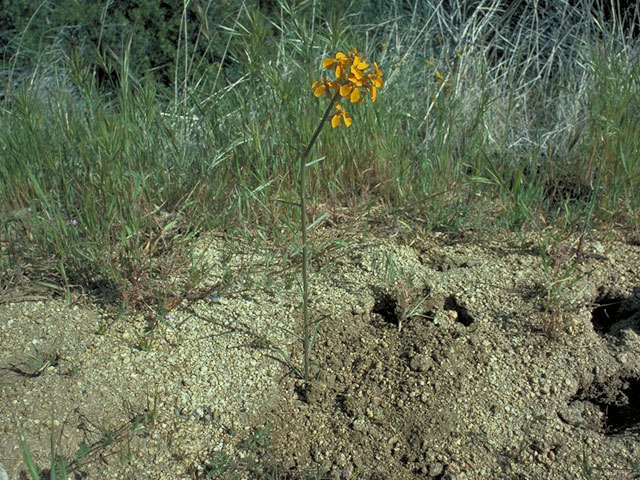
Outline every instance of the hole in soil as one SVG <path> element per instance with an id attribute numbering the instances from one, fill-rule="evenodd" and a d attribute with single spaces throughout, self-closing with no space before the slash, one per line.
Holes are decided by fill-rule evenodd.
<path id="1" fill-rule="evenodd" d="M 474 319 L 469 313 L 465 306 L 460 305 L 454 295 L 451 295 L 445 299 L 444 308 L 446 310 L 453 310 L 457 312 L 458 316 L 457 321 L 468 327 L 474 322 Z"/>
<path id="2" fill-rule="evenodd" d="M 592 192 L 588 179 L 582 179 L 575 175 L 566 175 L 551 179 L 545 190 L 545 196 L 553 207 L 563 205 L 568 202 L 584 202 L 588 200 Z"/>
<path id="3" fill-rule="evenodd" d="M 632 294 L 628 297 L 612 294 L 602 294 L 594 302 L 595 307 L 592 312 L 592 324 L 595 332 L 601 335 L 610 334 L 614 335 L 624 329 L 633 329 L 640 334 L 640 287 L 635 287 Z"/>
<path id="4" fill-rule="evenodd" d="M 611 390 L 611 386 L 598 386 L 590 388 L 588 393 L 581 390 L 576 394 L 575 398 L 589 401 L 600 408 L 604 415 L 604 422 L 605 434 L 610 435 L 620 434 L 631 430 L 636 431 L 640 426 L 640 379 L 634 378 L 620 378 L 621 388 L 608 394 L 606 392 Z"/>
<path id="5" fill-rule="evenodd" d="M 613 325 L 619 320 L 618 315 L 620 308 L 620 306 L 624 298 L 617 296 L 604 295 L 604 296 L 598 298 L 595 303 L 597 305 L 592 312 L 592 324 L 595 332 L 601 335 L 608 333 Z"/>
<path id="6" fill-rule="evenodd" d="M 398 313 L 398 301 L 391 295 L 383 291 L 374 291 L 375 302 L 373 308 L 372 313 L 379 314 L 385 322 L 398 327 L 400 320 Z"/>
<path id="7" fill-rule="evenodd" d="M 630 429 L 640 425 L 640 381 L 637 379 L 628 379 L 628 388 L 622 390 L 623 395 L 626 397 L 627 401 L 624 405 L 606 405 L 605 413 L 606 415 L 606 427 L 608 432 L 616 433 Z"/>

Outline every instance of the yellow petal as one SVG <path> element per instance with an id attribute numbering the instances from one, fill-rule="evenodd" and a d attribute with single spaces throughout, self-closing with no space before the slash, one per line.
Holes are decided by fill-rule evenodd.
<path id="1" fill-rule="evenodd" d="M 350 98 L 351 103 L 353 103 L 357 102 L 360 98 L 360 93 L 359 89 L 356 88 L 355 87 L 351 93 Z"/>
<path id="2" fill-rule="evenodd" d="M 375 102 L 377 97 L 377 88 L 374 86 L 372 86 L 371 89 L 371 98 L 372 102 Z"/>
<path id="3" fill-rule="evenodd" d="M 351 74 L 347 76 L 347 80 L 356 86 L 362 86 L 363 84 L 362 80 L 357 78 L 354 74 Z"/>
<path id="4" fill-rule="evenodd" d="M 317 88 L 315 89 L 314 94 L 315 97 L 319 97 L 323 95 L 324 94 L 326 90 L 326 86 L 323 84 Z"/>
<path id="5" fill-rule="evenodd" d="M 347 58 L 345 54 L 341 51 L 337 53 L 335 59 L 338 60 L 345 58 Z"/>
<path id="6" fill-rule="evenodd" d="M 353 122 L 352 118 L 345 112 L 343 115 L 343 119 L 346 126 L 347 127 L 351 126 L 351 125 Z"/>
<path id="7" fill-rule="evenodd" d="M 369 66 L 368 64 L 357 57 L 356 58 L 358 61 L 356 67 L 359 70 L 365 70 Z M 354 64 L 356 63 L 354 59 Z"/>
<path id="8" fill-rule="evenodd" d="M 377 88 L 382 88 L 384 85 L 384 83 L 382 79 L 378 77 L 376 77 L 372 79 L 372 84 Z"/>
<path id="9" fill-rule="evenodd" d="M 344 67 L 343 69 L 342 65 L 338 64 L 335 70 L 336 78 L 342 78 L 344 75 Z"/>
<path id="10" fill-rule="evenodd" d="M 336 60 L 332 58 L 328 58 L 322 61 L 324 62 L 322 64 L 323 68 L 331 68 L 336 62 Z"/>
<path id="11" fill-rule="evenodd" d="M 345 84 L 340 87 L 340 95 L 344 97 L 347 97 L 351 92 L 353 88 L 353 86 L 349 84 Z"/>
<path id="12" fill-rule="evenodd" d="M 339 126 L 340 124 L 340 115 L 338 114 L 334 114 L 331 119 L 331 124 L 332 128 L 335 128 Z"/>

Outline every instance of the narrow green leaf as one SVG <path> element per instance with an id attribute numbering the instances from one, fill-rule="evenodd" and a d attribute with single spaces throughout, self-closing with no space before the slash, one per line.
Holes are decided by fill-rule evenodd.
<path id="1" fill-rule="evenodd" d="M 30 451 L 22 434 L 20 434 L 20 447 L 22 451 L 23 457 L 31 478 L 33 480 L 40 480 L 40 474 L 37 466 L 34 461 Z"/>
<path id="2" fill-rule="evenodd" d="M 322 161 L 327 157 L 325 156 L 321 156 L 323 157 L 318 158 L 314 160 L 313 160 L 305 165 L 306 169 L 307 168 L 313 165 Z"/>
<path id="3" fill-rule="evenodd" d="M 57 473 L 57 469 L 55 447 L 54 434 L 52 429 L 50 436 L 50 480 L 56 480 Z M 62 479 L 65 480 L 67 479 Z"/>
<path id="4" fill-rule="evenodd" d="M 300 207 L 300 203 L 296 202 L 292 202 L 284 200 L 278 199 L 276 199 L 276 202 L 281 203 L 298 207 Z"/>
<path id="5" fill-rule="evenodd" d="M 470 179 L 478 183 L 489 184 L 493 184 L 494 182 L 484 177 L 476 176 L 471 176 Z"/>
<path id="6" fill-rule="evenodd" d="M 177 220 L 173 220 L 163 227 L 162 232 L 163 233 L 165 233 L 175 226 L 177 224 Z"/>
<path id="7" fill-rule="evenodd" d="M 35 281 L 34 284 L 48 288 L 59 291 L 64 291 L 64 288 L 48 282 L 44 281 Z"/>
<path id="8" fill-rule="evenodd" d="M 311 230 L 320 223 L 326 218 L 328 214 L 326 213 L 324 213 L 314 221 L 311 225 L 307 226 L 307 231 L 309 231 Z"/>

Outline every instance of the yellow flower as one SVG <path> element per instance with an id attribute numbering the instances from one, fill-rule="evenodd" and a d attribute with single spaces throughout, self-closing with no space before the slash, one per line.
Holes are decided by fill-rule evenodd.
<path id="1" fill-rule="evenodd" d="M 442 83 L 443 79 L 444 81 L 444 76 L 438 71 L 436 70 L 434 74 L 434 80 L 438 83 Z"/>
<path id="2" fill-rule="evenodd" d="M 331 125 L 333 129 L 339 126 L 342 118 L 346 127 L 350 127 L 353 121 L 342 105 L 336 102 L 335 107 L 338 111 L 338 112 L 332 115 L 331 120 Z"/>
<path id="3" fill-rule="evenodd" d="M 335 90 L 337 91 L 340 87 L 338 83 L 334 81 L 329 81 L 324 77 L 319 81 L 313 82 L 312 87 L 314 91 L 314 96 L 319 97 L 324 94 L 331 99 L 333 95 L 332 96 L 331 90 Z"/>
<path id="4" fill-rule="evenodd" d="M 352 61 L 342 52 L 338 52 L 334 58 L 328 58 L 323 61 L 323 68 L 330 69 L 335 69 L 335 74 L 337 79 L 340 79 L 344 77 L 347 68 Z"/>
<path id="5" fill-rule="evenodd" d="M 326 92 L 327 88 L 326 84 L 322 81 L 317 81 L 312 84 L 312 88 L 314 91 L 314 96 L 319 97 L 323 95 Z"/>
<path id="6" fill-rule="evenodd" d="M 336 128 L 343 122 L 348 127 L 353 123 L 352 119 L 339 102 L 343 97 L 352 103 L 358 102 L 363 103 L 366 95 L 370 95 L 371 101 L 375 102 L 377 98 L 377 89 L 384 87 L 383 74 L 376 62 L 371 63 L 355 48 L 346 54 L 340 51 L 334 57 L 324 59 L 322 63 L 323 68 L 334 71 L 336 79 L 331 81 L 324 77 L 320 80 L 313 82 L 311 87 L 316 97 L 326 96 L 331 99 L 336 99 L 335 107 L 338 111 L 330 117 L 332 127 Z"/>
<path id="7" fill-rule="evenodd" d="M 379 68 L 376 61 L 375 63 L 374 61 L 374 72 L 367 75 L 371 83 L 377 87 L 378 88 L 382 88 L 383 84 L 382 78 L 383 74 L 383 73 Z"/>
<path id="8" fill-rule="evenodd" d="M 428 66 L 433 67 L 435 66 L 435 60 L 431 59 L 427 61 Z"/>
<path id="9" fill-rule="evenodd" d="M 345 98 L 347 98 L 353 103 L 357 102 L 360 98 L 360 91 L 354 84 L 348 83 L 340 86 L 340 95 Z"/>
<path id="10" fill-rule="evenodd" d="M 374 62 L 374 68 L 375 72 L 368 74 L 368 78 L 370 86 L 371 98 L 372 102 L 375 102 L 377 97 L 377 89 L 384 87 L 384 82 L 381 77 L 382 77 L 383 73 L 379 68 L 376 62 Z"/>
<path id="11" fill-rule="evenodd" d="M 367 69 L 369 65 L 366 62 L 362 61 L 358 55 L 355 55 L 350 69 L 351 73 L 357 80 L 361 80 L 363 77 L 363 71 Z"/>

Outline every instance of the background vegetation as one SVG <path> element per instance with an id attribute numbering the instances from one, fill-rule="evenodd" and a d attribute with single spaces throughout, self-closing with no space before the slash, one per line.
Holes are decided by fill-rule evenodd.
<path id="1" fill-rule="evenodd" d="M 34 281 L 70 295 L 72 289 L 95 290 L 131 306 L 154 300 L 167 303 L 198 282 L 201 271 L 188 251 L 194 237 L 207 229 L 243 233 L 257 238 L 295 237 L 298 214 L 286 201 L 295 201 L 297 174 L 295 159 L 308 140 L 326 105 L 311 94 L 310 85 L 319 76 L 321 59 L 354 45 L 380 63 L 386 83 L 375 104 L 353 110 L 354 124 L 350 129 L 326 129 L 317 142 L 311 187 L 314 215 L 359 216 L 380 205 L 412 227 L 425 231 L 559 226 L 570 231 L 621 223 L 637 227 L 640 202 L 640 71 L 638 33 L 640 14 L 637 5 L 586 0 L 537 2 L 356 0 L 349 2 L 306 0 L 240 1 L 146 2 L 0 1 L 0 234 L 2 290 Z M 185 283 L 168 288 L 166 277 L 184 272 Z"/>

